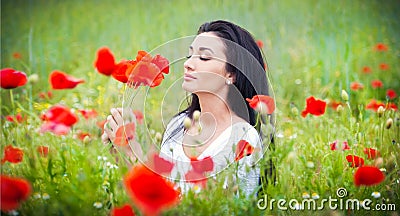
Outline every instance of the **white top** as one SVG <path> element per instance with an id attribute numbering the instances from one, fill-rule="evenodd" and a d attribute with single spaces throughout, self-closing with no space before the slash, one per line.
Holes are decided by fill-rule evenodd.
<path id="1" fill-rule="evenodd" d="M 234 165 L 235 159 L 235 152 L 237 143 L 241 140 L 245 140 L 256 149 L 252 154 L 244 157 L 238 161 L 237 174 L 240 190 L 244 192 L 247 196 L 250 195 L 258 189 L 259 173 L 259 168 L 257 164 L 262 155 L 262 143 L 259 135 L 256 129 L 247 122 L 239 122 L 233 124 L 222 132 L 197 158 L 199 160 L 209 156 L 211 157 L 214 163 L 214 169 L 211 173 L 211 175 L 215 175 L 222 171 L 230 165 Z M 191 168 L 190 159 L 185 153 L 183 147 L 183 140 L 184 134 L 183 130 L 171 138 L 167 139 L 175 129 L 183 124 L 183 121 L 187 114 L 182 113 L 171 120 L 167 126 L 163 139 L 161 147 L 160 156 L 167 160 L 172 161 L 175 165 L 171 173 L 170 179 L 179 180 L 178 184 L 183 192 L 191 188 L 193 185 L 185 181 L 184 176 Z M 230 184 L 226 178 L 225 180 L 225 185 Z M 235 182 L 235 177 L 232 178 Z"/>

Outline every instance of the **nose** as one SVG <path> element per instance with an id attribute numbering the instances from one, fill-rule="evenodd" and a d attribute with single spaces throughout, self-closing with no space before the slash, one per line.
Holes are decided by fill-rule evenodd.
<path id="1" fill-rule="evenodd" d="M 191 63 L 191 58 L 187 59 L 184 63 L 184 68 L 188 71 L 193 71 L 194 70 L 194 66 L 192 62 Z"/>

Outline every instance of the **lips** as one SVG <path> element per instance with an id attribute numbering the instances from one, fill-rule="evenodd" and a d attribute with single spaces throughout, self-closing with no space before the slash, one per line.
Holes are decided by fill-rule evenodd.
<path id="1" fill-rule="evenodd" d="M 184 75 L 184 79 L 187 80 L 192 80 L 197 79 L 197 78 L 188 73 L 185 73 Z"/>

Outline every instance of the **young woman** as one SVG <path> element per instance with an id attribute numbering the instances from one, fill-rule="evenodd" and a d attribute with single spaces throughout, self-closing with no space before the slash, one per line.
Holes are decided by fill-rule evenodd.
<path id="1" fill-rule="evenodd" d="M 254 39 L 248 31 L 230 22 L 220 20 L 201 24 L 197 35 L 189 48 L 189 53 L 184 64 L 184 80 L 181 86 L 184 90 L 191 93 L 191 101 L 188 107 L 173 117 L 165 130 L 161 145 L 160 156 L 167 160 L 172 161 L 175 165 L 169 177 L 173 179 L 179 179 L 179 185 L 184 192 L 193 185 L 187 181 L 195 180 L 189 174 L 193 168 L 190 162 L 212 159 L 213 163 L 211 174 L 217 174 L 234 162 L 238 162 L 236 177 L 240 188 L 245 194 L 250 195 L 259 187 L 259 167 L 257 163 L 264 153 L 263 143 L 259 132 L 255 129 L 257 113 L 250 107 L 246 99 L 258 95 L 268 95 L 268 84 L 262 55 Z M 103 141 L 107 142 L 115 136 L 113 133 L 123 122 L 121 113 L 113 109 L 102 137 Z M 246 142 L 253 148 L 252 152 L 246 152 L 239 158 L 236 150 L 241 142 L 240 146 Z M 141 150 L 135 150 L 136 154 L 140 154 Z"/>

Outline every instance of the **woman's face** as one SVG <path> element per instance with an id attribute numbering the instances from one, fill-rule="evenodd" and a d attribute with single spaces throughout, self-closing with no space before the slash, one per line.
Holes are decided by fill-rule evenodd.
<path id="1" fill-rule="evenodd" d="M 204 93 L 218 94 L 219 95 L 225 90 L 227 90 L 226 80 L 228 79 L 232 82 L 231 76 L 225 69 L 226 62 L 225 47 L 223 41 L 212 32 L 206 32 L 198 35 L 196 37 L 189 48 L 188 58 L 184 64 L 184 81 L 181 87 L 186 91 L 197 94 Z"/>

